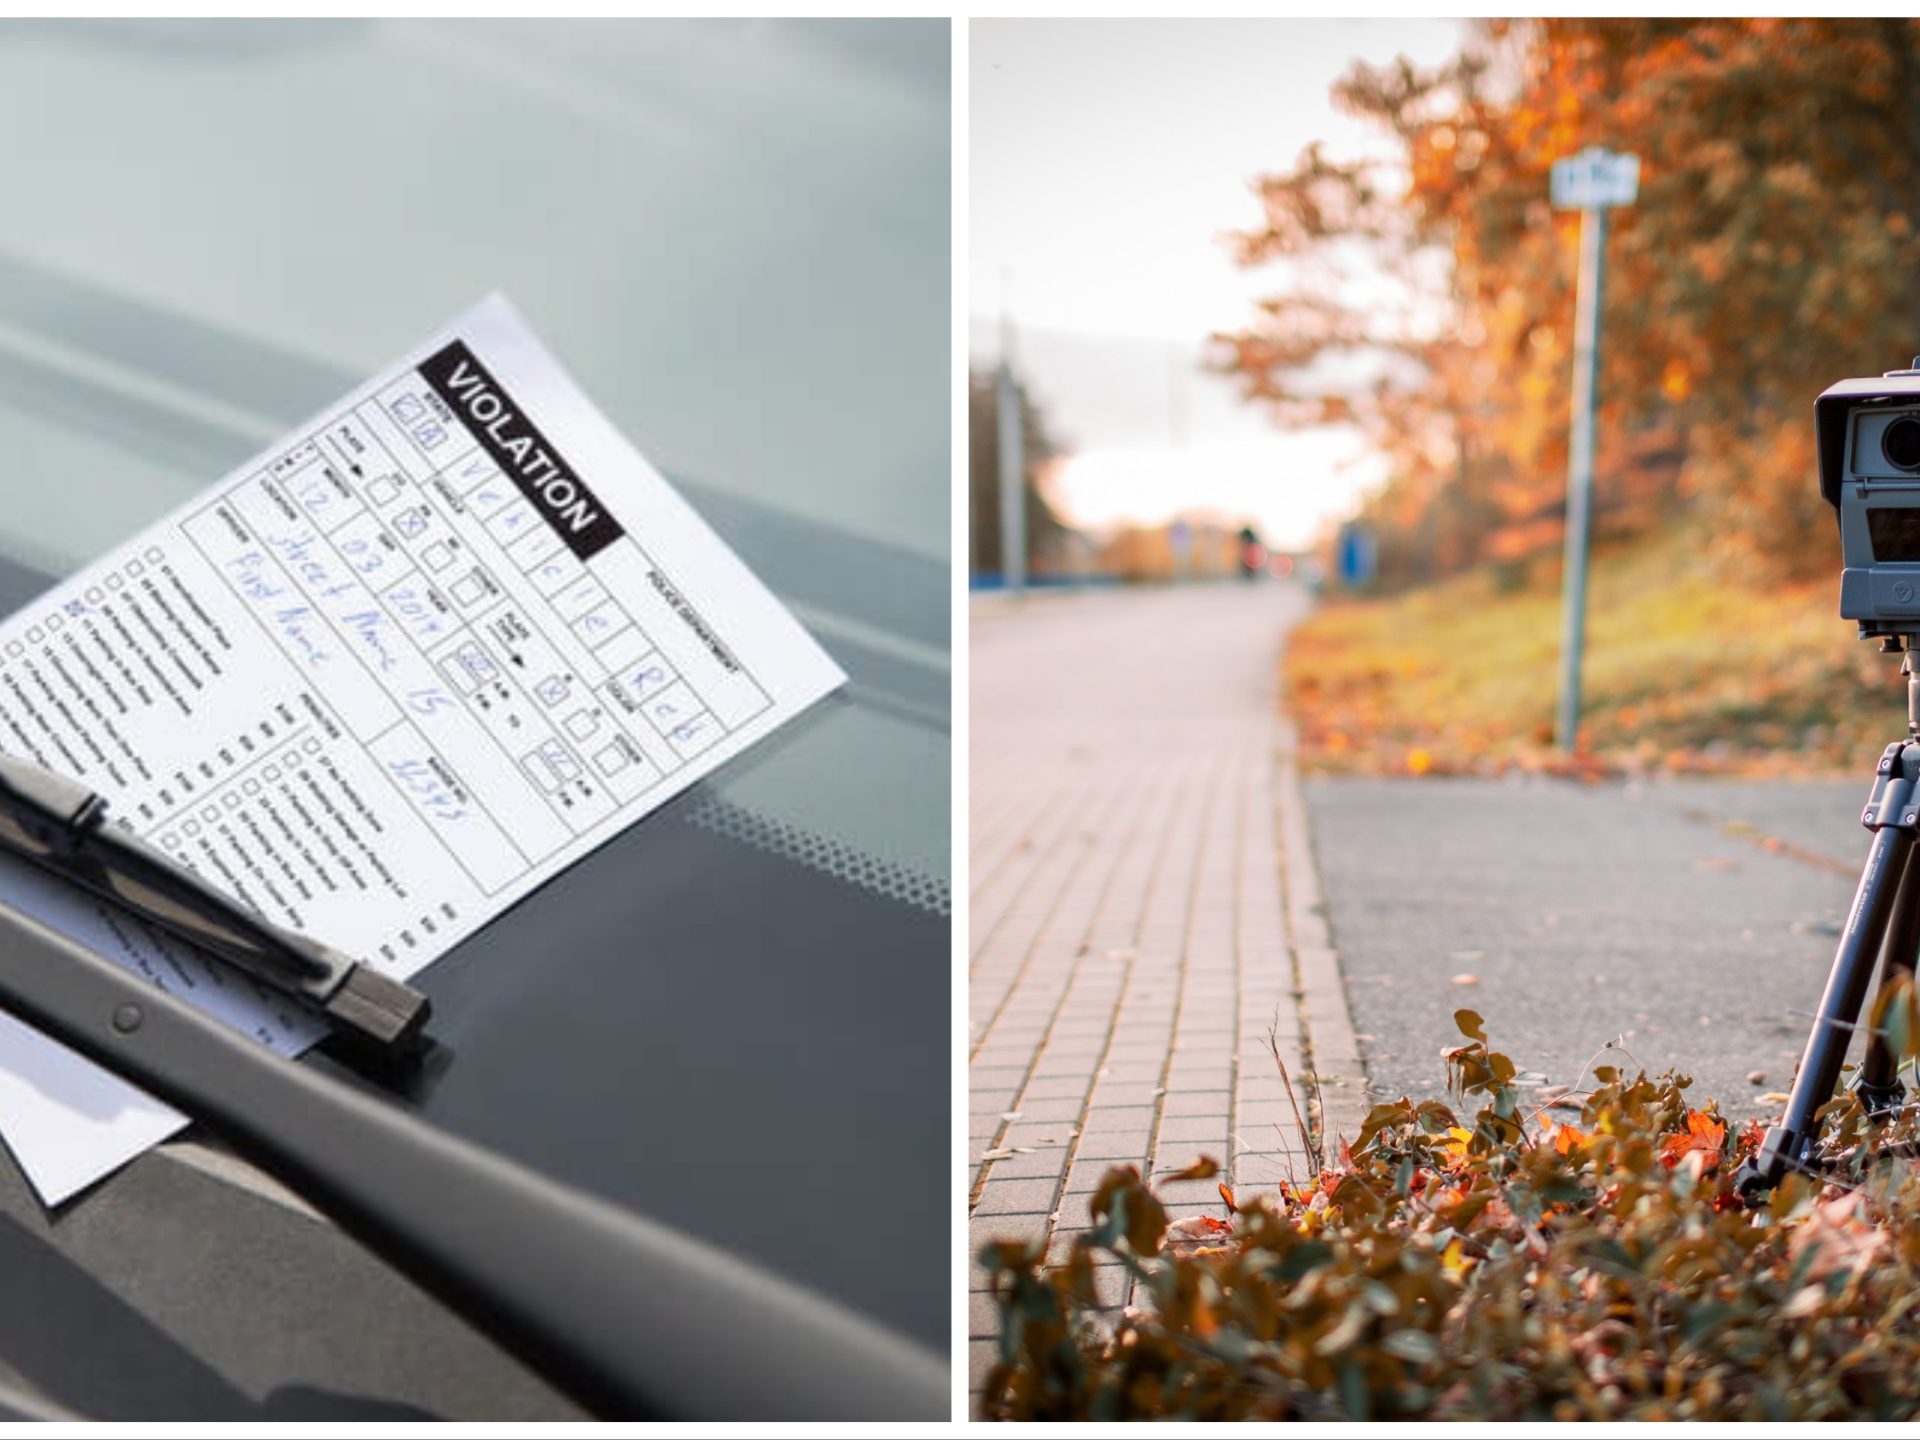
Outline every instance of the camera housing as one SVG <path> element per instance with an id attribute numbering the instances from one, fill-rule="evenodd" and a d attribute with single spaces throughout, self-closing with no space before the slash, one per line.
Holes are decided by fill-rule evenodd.
<path id="1" fill-rule="evenodd" d="M 1835 507 L 1841 536 L 1843 564 L 1840 604 L 1841 617 L 1857 621 L 1862 635 L 1920 635 L 1920 358 L 1912 368 L 1874 377 L 1843 380 L 1828 388 L 1814 403 L 1820 485 L 1823 497 Z"/>

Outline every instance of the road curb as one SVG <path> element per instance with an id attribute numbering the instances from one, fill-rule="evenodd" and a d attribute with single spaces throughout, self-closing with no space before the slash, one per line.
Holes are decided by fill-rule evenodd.
<path id="1" fill-rule="evenodd" d="M 1277 727 L 1275 762 L 1275 798 L 1288 941 L 1294 962 L 1304 1041 L 1317 1084 L 1309 1088 L 1319 1094 L 1321 1136 L 1355 1138 L 1370 1106 L 1366 1077 L 1338 953 L 1334 946 L 1314 858 L 1306 806 L 1298 772 L 1298 732 L 1292 721 L 1282 716 Z"/>

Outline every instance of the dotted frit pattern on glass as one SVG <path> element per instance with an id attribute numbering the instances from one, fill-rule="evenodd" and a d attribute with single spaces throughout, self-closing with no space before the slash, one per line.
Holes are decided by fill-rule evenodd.
<path id="1" fill-rule="evenodd" d="M 769 852 L 776 853 L 874 893 L 915 906 L 944 918 L 951 915 L 951 895 L 949 882 L 868 854 L 844 843 L 756 813 L 710 794 L 696 797 L 686 814 L 690 822 Z"/>

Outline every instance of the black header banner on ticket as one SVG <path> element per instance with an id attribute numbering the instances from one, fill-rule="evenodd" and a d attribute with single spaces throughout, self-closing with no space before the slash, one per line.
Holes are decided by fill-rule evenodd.
<path id="1" fill-rule="evenodd" d="M 418 367 L 433 388 L 475 434 L 477 440 L 575 554 L 584 561 L 625 534 L 621 526 L 463 342 L 455 340 L 427 359 Z"/>

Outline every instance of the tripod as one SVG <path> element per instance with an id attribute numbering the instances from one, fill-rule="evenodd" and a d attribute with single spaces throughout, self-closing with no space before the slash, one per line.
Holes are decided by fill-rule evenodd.
<path id="1" fill-rule="evenodd" d="M 1859 1021 L 1877 956 L 1881 965 L 1880 995 L 1913 980 L 1920 943 L 1920 865 L 1914 858 L 1915 840 L 1920 837 L 1920 676 L 1913 649 L 1920 635 L 1883 636 L 1882 653 L 1903 653 L 1901 672 L 1908 680 L 1908 737 L 1888 745 L 1880 757 L 1861 823 L 1874 837 L 1783 1115 L 1742 1167 L 1735 1180 L 1742 1196 L 1755 1201 L 1791 1170 L 1812 1169 L 1817 1111 L 1831 1099 L 1853 1034 Z M 1897 1116 L 1907 1092 L 1898 1077 L 1899 1059 L 1878 1026 L 1870 1028 L 1866 1050 L 1853 1088 L 1870 1117 L 1883 1120 Z"/>

